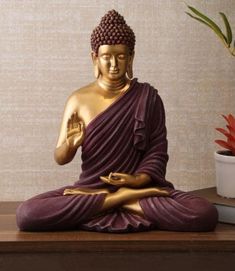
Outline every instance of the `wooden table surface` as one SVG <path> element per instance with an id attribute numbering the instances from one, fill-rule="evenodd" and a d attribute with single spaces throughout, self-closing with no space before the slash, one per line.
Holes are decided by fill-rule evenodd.
<path id="1" fill-rule="evenodd" d="M 128 248 L 128 251 L 200 251 L 231 251 L 235 252 L 235 225 L 223 224 L 218 224 L 215 232 L 181 232 L 159 231 L 155 231 L 136 233 L 121 234 L 103 233 L 80 231 L 48 232 L 22 232 L 18 231 L 15 220 L 15 209 L 19 202 L 0 202 L 0 252 L 32 251 L 36 252 L 59 251 L 116 251 L 122 251 Z"/>
<path id="2" fill-rule="evenodd" d="M 22 232 L 18 231 L 15 220 L 15 212 L 18 202 L 0 202 L 0 271 L 33 271 L 68 271 L 78 270 L 87 271 L 128 271 L 133 270 L 137 271 L 150 270 L 165 271 L 172 270 L 209 271 L 211 270 L 216 271 L 235 270 L 235 225 L 219 224 L 214 232 L 202 232 L 204 233 L 188 232 L 152 231 L 148 232 L 121 234 L 102 233 L 81 231 L 47 232 Z"/>

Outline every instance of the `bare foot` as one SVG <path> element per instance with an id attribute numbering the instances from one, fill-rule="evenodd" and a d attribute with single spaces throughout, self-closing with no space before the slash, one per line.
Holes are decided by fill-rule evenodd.
<path id="1" fill-rule="evenodd" d="M 108 193 L 110 192 L 106 189 L 96 189 L 80 188 L 75 188 L 73 189 L 65 189 L 63 193 L 63 195 L 85 195 L 83 194 L 87 195 L 96 194 Z"/>
<path id="2" fill-rule="evenodd" d="M 149 189 L 153 190 L 154 195 L 153 193 L 153 195 L 166 197 L 171 195 L 170 194 L 167 190 L 165 190 L 160 188 L 154 187 Z"/>
<path id="3" fill-rule="evenodd" d="M 169 192 L 163 189 L 155 187 L 145 188 L 136 189 L 124 187 L 120 187 L 118 191 L 119 193 L 128 194 L 132 194 L 134 193 L 139 195 L 139 198 L 141 198 L 149 196 L 168 196 L 170 195 Z"/>
<path id="4" fill-rule="evenodd" d="M 120 187 L 116 192 L 110 193 L 106 196 L 103 205 L 101 209 L 102 212 L 110 209 L 122 206 L 131 201 L 151 196 L 161 196 L 165 197 L 170 195 L 167 191 L 160 188 L 155 187 L 145 188 L 136 189 L 124 187 Z"/>
<path id="5" fill-rule="evenodd" d="M 144 217 L 144 213 L 139 203 L 139 200 L 133 200 L 126 203 L 127 204 L 122 205 L 120 209 L 123 209 L 135 214 L 137 214 L 143 217 Z"/>

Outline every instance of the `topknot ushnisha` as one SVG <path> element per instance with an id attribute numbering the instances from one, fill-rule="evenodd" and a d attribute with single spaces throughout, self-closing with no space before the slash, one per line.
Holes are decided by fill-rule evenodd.
<path id="1" fill-rule="evenodd" d="M 99 46 L 104 45 L 108 45 L 123 44 L 128 46 L 130 50 L 130 55 L 133 52 L 135 44 L 135 35 L 132 29 L 127 25 L 125 20 L 123 16 L 120 15 L 115 9 L 108 11 L 101 19 L 100 23 L 93 31 L 91 35 L 91 47 L 94 52 L 98 55 L 98 52 Z"/>

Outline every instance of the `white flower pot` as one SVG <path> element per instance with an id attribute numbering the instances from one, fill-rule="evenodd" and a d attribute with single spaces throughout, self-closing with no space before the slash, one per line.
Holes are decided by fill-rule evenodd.
<path id="1" fill-rule="evenodd" d="M 216 176 L 217 194 L 224 197 L 229 198 L 235 198 L 235 156 L 227 155 L 231 152 L 227 151 L 219 151 L 215 152 L 215 158 Z"/>

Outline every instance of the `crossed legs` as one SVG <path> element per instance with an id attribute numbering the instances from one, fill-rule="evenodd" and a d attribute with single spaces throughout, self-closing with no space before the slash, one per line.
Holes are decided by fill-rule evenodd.
<path id="1" fill-rule="evenodd" d="M 121 188 L 115 192 L 111 193 L 106 189 L 97 189 L 95 190 L 79 188 L 73 189 L 67 189 L 64 191 L 64 195 L 67 196 L 77 194 L 77 195 L 86 194 L 98 194 L 105 193 L 107 194 L 104 201 L 103 205 L 100 211 L 102 213 L 113 208 L 122 207 L 120 208 L 125 209 L 138 214 L 144 217 L 144 213 L 139 203 L 139 199 L 146 197 L 153 196 L 167 196 L 170 194 L 166 191 L 155 187 L 151 188 L 132 189 L 130 188 L 123 187 Z"/>

